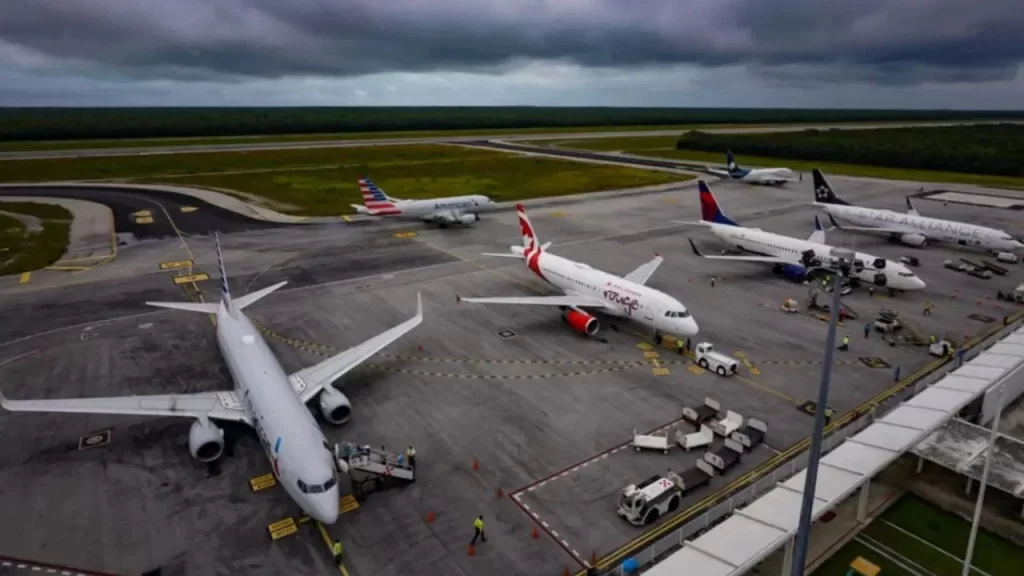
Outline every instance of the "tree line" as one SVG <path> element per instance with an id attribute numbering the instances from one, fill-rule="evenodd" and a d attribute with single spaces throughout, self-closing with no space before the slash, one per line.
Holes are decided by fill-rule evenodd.
<path id="1" fill-rule="evenodd" d="M 676 148 L 723 153 L 730 150 L 735 154 L 813 161 L 831 162 L 899 168 L 1010 176 L 1024 176 L 1024 126 L 1010 123 L 997 124 L 860 130 L 809 130 L 805 131 L 750 134 L 727 134 L 693 131 L 685 133 L 677 140 Z"/>
<path id="2" fill-rule="evenodd" d="M 184 137 L 230 136 L 473 129 L 509 129 L 604 126 L 643 126 L 694 124 L 810 123 L 902 121 L 931 121 L 977 119 L 1024 119 L 1024 111 L 998 111 L 794 109 L 501 107 L 330 107 L 276 108 L 0 108 L 0 141 L 37 140 Z"/>

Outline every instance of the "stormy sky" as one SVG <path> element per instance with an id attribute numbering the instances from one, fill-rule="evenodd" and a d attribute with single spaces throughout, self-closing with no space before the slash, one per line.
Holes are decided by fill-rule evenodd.
<path id="1" fill-rule="evenodd" d="M 1020 109 L 1024 100 L 1024 10 L 1017 0 L 453 0 L 0 0 L 0 105 L 544 105 L 866 107 Z"/>

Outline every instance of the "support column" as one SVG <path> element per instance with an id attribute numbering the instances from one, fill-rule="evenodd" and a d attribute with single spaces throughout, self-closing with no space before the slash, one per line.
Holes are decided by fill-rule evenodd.
<path id="1" fill-rule="evenodd" d="M 868 507 L 870 483 L 871 483 L 870 478 L 859 490 L 859 494 L 857 512 L 857 521 L 861 523 L 865 522 Z"/>
<path id="2" fill-rule="evenodd" d="M 781 576 L 789 576 L 792 571 L 792 567 L 795 547 L 795 537 L 791 537 L 786 543 L 784 547 L 784 556 Z"/>
<path id="3" fill-rule="evenodd" d="M 921 473 L 923 469 L 924 462 L 924 458 L 922 456 L 918 456 L 916 468 L 916 473 Z"/>
<path id="4" fill-rule="evenodd" d="M 965 494 L 969 496 L 971 492 L 971 490 L 973 486 L 973 478 L 969 477 L 967 477 L 966 483 Z"/>

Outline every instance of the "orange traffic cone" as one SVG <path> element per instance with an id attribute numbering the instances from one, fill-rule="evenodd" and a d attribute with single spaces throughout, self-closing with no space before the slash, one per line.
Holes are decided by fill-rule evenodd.
<path id="1" fill-rule="evenodd" d="M 570 571 L 567 567 L 563 569 L 562 576 L 570 576 Z"/>
<path id="2" fill-rule="evenodd" d="M 592 566 L 596 566 L 597 564 L 597 560 L 596 551 L 593 551 L 591 556 L 590 559 L 590 565 Z"/>
<path id="3" fill-rule="evenodd" d="M 473 556 L 475 555 L 475 551 L 474 547 L 471 543 L 468 547 L 467 556 Z"/>
<path id="4" fill-rule="evenodd" d="M 418 352 L 422 353 L 424 350 L 423 346 L 422 345 L 418 345 L 417 348 Z"/>
<path id="5" fill-rule="evenodd" d="M 472 470 L 474 471 L 478 471 L 480 467 L 479 464 L 478 459 L 474 458 L 472 466 Z"/>
<path id="6" fill-rule="evenodd" d="M 498 499 L 503 498 L 504 494 L 502 488 L 498 487 L 496 493 Z"/>
<path id="7" fill-rule="evenodd" d="M 540 535 L 538 530 L 536 526 L 534 526 L 531 533 L 531 538 L 534 539 L 539 539 Z"/>
<path id="8" fill-rule="evenodd" d="M 426 516 L 426 521 L 428 524 L 432 524 L 436 519 L 436 517 L 434 513 L 433 512 L 429 512 Z"/>

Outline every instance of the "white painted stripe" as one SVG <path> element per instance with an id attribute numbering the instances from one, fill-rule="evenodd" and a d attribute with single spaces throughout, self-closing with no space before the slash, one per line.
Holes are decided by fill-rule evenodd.
<path id="1" fill-rule="evenodd" d="M 560 538 L 559 537 L 558 533 L 554 530 L 551 530 L 551 534 L 556 538 Z"/>
<path id="2" fill-rule="evenodd" d="M 545 521 L 541 520 L 541 524 L 546 528 L 550 528 L 549 524 Z"/>
<path id="3" fill-rule="evenodd" d="M 7 561 L 3 561 L 1 566 L 8 567 L 12 566 L 12 564 L 11 563 Z"/>
<path id="4" fill-rule="evenodd" d="M 525 510 L 529 511 L 529 505 L 528 505 L 525 503 L 522 504 L 522 505 Z"/>

